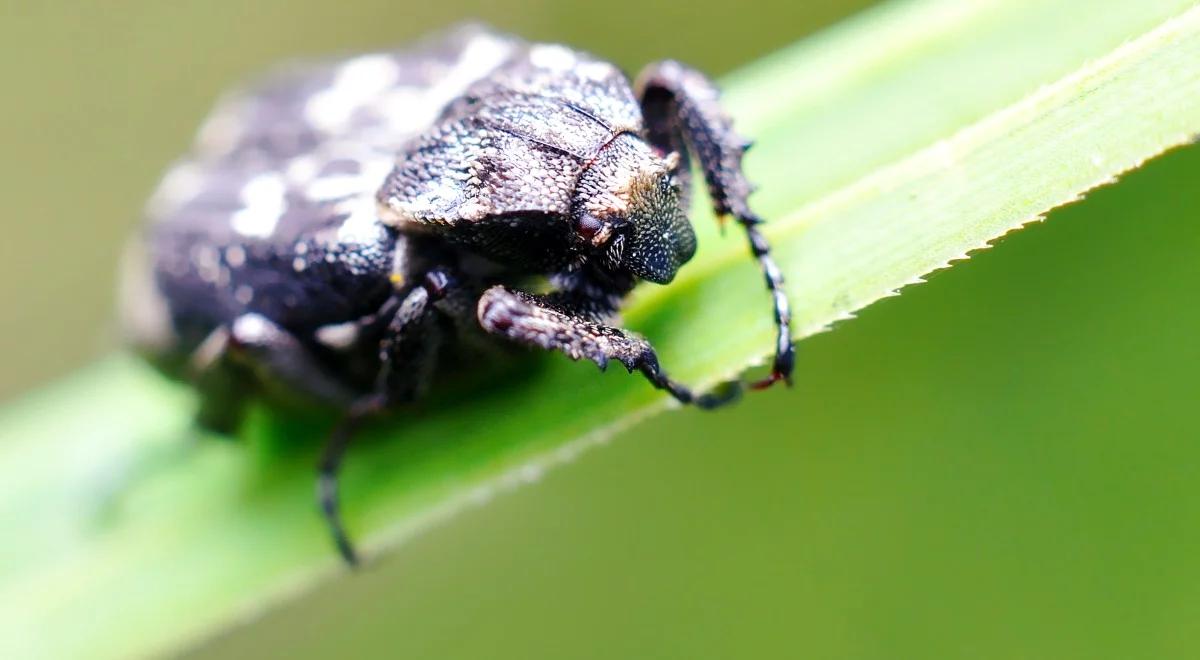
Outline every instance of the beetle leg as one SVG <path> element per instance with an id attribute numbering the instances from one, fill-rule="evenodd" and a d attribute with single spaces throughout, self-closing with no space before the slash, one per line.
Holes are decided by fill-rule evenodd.
<path id="1" fill-rule="evenodd" d="M 344 456 L 356 431 L 363 421 L 397 404 L 415 398 L 429 381 L 441 335 L 427 327 L 436 320 L 434 304 L 450 293 L 456 285 L 454 277 L 446 270 L 438 269 L 427 274 L 420 285 L 409 291 L 397 305 L 385 305 L 384 309 L 395 309 L 379 346 L 380 368 L 374 392 L 356 400 L 347 408 L 347 413 L 332 433 L 318 465 L 317 497 L 337 549 L 348 565 L 355 566 L 360 561 L 341 518 L 339 502 L 339 475 Z"/>
<path id="2" fill-rule="evenodd" d="M 715 408 L 736 400 L 740 394 L 738 383 L 730 383 L 715 392 L 698 395 L 685 385 L 671 379 L 661 367 L 654 349 L 645 339 L 616 327 L 595 321 L 595 314 L 589 310 L 574 307 L 550 296 L 535 295 L 496 286 L 484 292 L 477 307 L 479 321 L 484 330 L 516 342 L 549 350 L 558 350 L 574 360 L 583 359 L 593 360 L 603 371 L 611 359 L 620 362 L 631 372 L 638 370 L 657 388 L 667 391 L 679 402 L 707 409 Z"/>
<path id="3" fill-rule="evenodd" d="M 384 397 L 369 396 L 356 401 L 332 432 L 318 463 L 317 499 L 331 536 L 339 553 L 348 565 L 355 566 L 359 563 L 358 555 L 341 518 L 339 500 L 339 475 L 344 456 L 355 433 L 364 420 L 382 411 L 387 406 Z"/>
<path id="4" fill-rule="evenodd" d="M 715 211 L 721 217 L 732 215 L 744 229 L 753 254 L 758 261 L 773 299 L 777 342 L 771 376 L 755 384 L 756 388 L 766 387 L 780 380 L 790 383 L 794 362 L 794 349 L 790 332 L 790 308 L 783 286 L 783 274 L 770 253 L 770 245 L 759 229 L 762 220 L 749 208 L 748 197 L 753 189 L 742 169 L 742 156 L 751 144 L 735 132 L 731 121 L 719 105 L 717 87 L 702 74 L 678 62 L 664 61 L 650 65 L 641 73 L 635 85 L 641 104 L 649 141 L 661 150 L 686 156 L 689 150 L 698 161 L 705 178 Z M 685 157 L 677 171 L 677 178 L 686 176 L 688 163 Z"/>
<path id="5" fill-rule="evenodd" d="M 332 433 L 318 464 L 318 501 L 338 550 L 349 565 L 357 564 L 357 556 L 342 523 L 339 512 L 337 475 L 345 452 L 355 431 L 364 419 L 384 409 L 393 399 L 382 392 L 361 396 L 346 385 L 330 377 L 298 338 L 262 315 L 250 313 L 237 318 L 226 328 L 222 327 L 212 333 L 193 355 L 192 366 L 197 382 L 206 394 L 213 387 L 232 380 L 221 376 L 231 369 L 249 369 L 265 387 L 283 392 L 297 392 L 302 396 L 345 408 L 348 412 Z M 389 306 L 394 315 L 382 344 L 388 346 L 378 386 L 394 386 L 399 379 L 389 376 L 394 346 L 405 329 L 397 326 L 397 319 L 421 316 L 425 305 L 412 303 L 413 298 L 428 299 L 423 289 L 419 286 L 398 304 Z M 216 403 L 223 405 L 231 398 L 226 394 L 202 404 L 200 422 L 205 425 L 206 412 Z"/>
<path id="6" fill-rule="evenodd" d="M 240 369 L 229 356 L 229 329 L 221 325 L 210 333 L 192 354 L 187 365 L 189 374 L 199 394 L 199 404 L 195 417 L 195 423 L 199 428 L 227 436 L 235 431 L 243 416 L 248 389 Z"/>
<path id="7" fill-rule="evenodd" d="M 347 406 L 357 397 L 352 388 L 331 377 L 299 339 L 266 317 L 255 313 L 247 313 L 234 319 L 229 328 L 229 351 L 233 359 L 253 372 L 260 383 L 271 392 L 294 392 L 305 398 L 339 406 Z"/>
<path id="8" fill-rule="evenodd" d="M 188 365 L 190 376 L 202 396 L 197 422 L 203 428 L 224 433 L 231 433 L 239 422 L 251 390 L 245 386 L 247 371 L 265 388 L 274 393 L 297 393 L 301 399 L 312 399 L 332 405 L 348 405 L 356 396 L 350 388 L 330 377 L 323 368 L 296 337 L 269 319 L 259 314 L 247 313 L 234 319 L 229 325 L 217 327 L 192 353 Z"/>

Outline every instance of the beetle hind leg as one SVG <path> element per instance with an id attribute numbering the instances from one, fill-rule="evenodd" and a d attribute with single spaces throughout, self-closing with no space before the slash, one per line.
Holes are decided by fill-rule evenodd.
<path id="1" fill-rule="evenodd" d="M 246 403 L 251 389 L 247 382 L 247 375 L 232 357 L 229 348 L 230 333 L 227 327 L 221 326 L 211 332 L 206 338 L 192 353 L 187 363 L 187 371 L 199 395 L 199 401 L 194 418 L 195 427 L 222 436 L 231 436 L 237 429 L 245 413 Z"/>
<path id="2" fill-rule="evenodd" d="M 193 378 L 203 397 L 197 420 L 201 426 L 226 433 L 232 432 L 241 418 L 254 382 L 256 388 L 280 392 L 297 392 L 303 398 L 339 406 L 350 406 L 352 411 L 334 430 L 318 464 L 318 501 L 339 552 L 348 564 L 355 565 L 357 556 L 342 523 L 337 504 L 337 471 L 346 448 L 363 414 L 355 415 L 352 403 L 357 398 L 352 389 L 329 375 L 296 337 L 272 321 L 258 314 L 248 313 L 213 331 L 193 354 L 190 365 Z"/>

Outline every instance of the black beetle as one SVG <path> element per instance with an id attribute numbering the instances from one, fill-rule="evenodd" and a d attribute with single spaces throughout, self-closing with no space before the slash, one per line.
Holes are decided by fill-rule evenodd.
<path id="1" fill-rule="evenodd" d="M 121 314 L 131 343 L 166 373 L 194 382 L 201 396 L 198 423 L 226 433 L 236 426 L 248 398 L 318 402 L 345 411 L 319 464 L 319 498 L 339 551 L 349 563 L 357 559 L 337 512 L 337 472 L 352 433 L 362 419 L 420 396 L 443 352 L 495 337 L 605 364 L 614 359 L 682 402 L 710 409 L 735 398 L 740 386 L 700 396 L 666 376 L 647 340 L 610 324 L 622 300 L 640 279 L 666 285 L 695 251 L 697 241 L 684 211 L 689 196 L 690 158 L 698 160 L 716 211 L 741 223 L 773 296 L 778 338 L 772 372 L 758 387 L 791 378 L 793 354 L 782 276 L 746 200 L 751 188 L 740 167 L 748 143 L 735 134 L 708 78 L 672 60 L 649 65 L 632 85 L 615 66 L 560 45 L 532 44 L 467 25 L 410 49 L 285 69 L 222 101 L 201 130 L 192 154 L 169 170 L 147 206 L 151 223 L 126 259 Z M 519 289 L 548 277 L 552 292 L 535 295 Z"/>

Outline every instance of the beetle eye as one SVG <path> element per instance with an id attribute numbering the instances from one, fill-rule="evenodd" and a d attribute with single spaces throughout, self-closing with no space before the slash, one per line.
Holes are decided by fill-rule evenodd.
<path id="1" fill-rule="evenodd" d="M 583 215 L 577 222 L 576 230 L 583 239 L 589 242 L 593 242 L 596 237 L 604 226 L 602 222 L 595 218 L 589 215 Z"/>
<path id="2" fill-rule="evenodd" d="M 615 232 L 619 232 L 624 224 L 621 219 L 603 220 L 586 214 L 579 217 L 575 223 L 575 230 L 580 239 L 595 248 L 599 248 L 610 242 Z"/>

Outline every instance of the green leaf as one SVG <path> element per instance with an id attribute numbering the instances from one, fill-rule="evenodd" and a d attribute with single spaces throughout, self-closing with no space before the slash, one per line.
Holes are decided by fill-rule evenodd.
<path id="1" fill-rule="evenodd" d="M 768 229 L 789 281 L 800 336 L 810 334 L 1095 187 L 1200 133 L 1200 10 L 1189 2 L 1096 0 L 1084 16 L 1066 3 L 957 1 L 890 4 L 749 67 L 724 81 L 729 105 L 742 131 L 758 141 L 747 165 L 761 187 L 753 202 L 772 221 Z M 327 419 L 277 419 L 259 411 L 247 426 L 244 444 L 210 440 L 187 445 L 190 396 L 125 356 L 116 356 L 5 410 L 0 417 L 0 525 L 8 534 L 0 549 L 0 635 L 8 655 L 115 657 L 178 650 L 342 572 L 313 505 L 313 462 Z M 479 505 L 602 441 L 612 432 L 668 405 L 639 378 L 546 356 L 458 379 L 423 405 L 373 429 L 352 452 L 344 472 L 345 508 L 367 554 L 377 554 L 464 507 Z M 626 319 L 660 346 L 664 364 L 683 380 L 711 384 L 765 357 L 772 343 L 768 300 L 739 235 L 719 236 L 704 212 L 696 211 L 701 251 L 672 286 L 640 289 Z"/>

